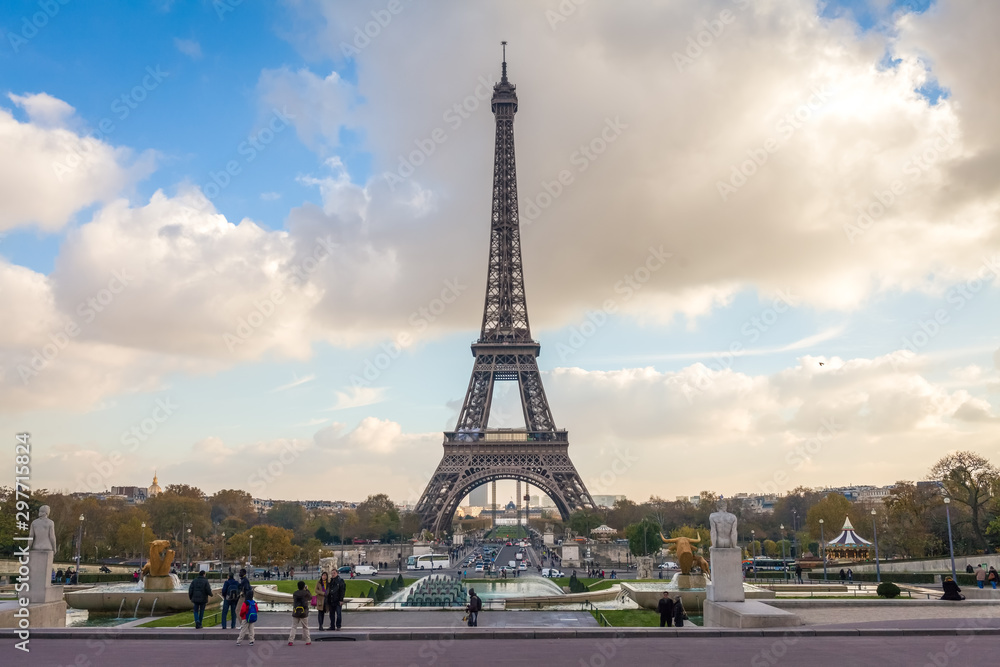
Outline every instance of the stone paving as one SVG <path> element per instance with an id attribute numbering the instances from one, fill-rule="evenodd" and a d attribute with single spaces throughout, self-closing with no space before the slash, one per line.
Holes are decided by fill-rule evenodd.
<path id="1" fill-rule="evenodd" d="M 411 611 L 383 611 L 343 612 L 343 630 L 376 630 L 384 628 L 438 628 L 453 629 L 457 627 L 467 627 L 462 619 L 466 612 L 460 609 L 452 611 L 424 611 L 415 609 Z M 508 628 L 573 628 L 598 627 L 597 621 L 590 612 L 570 611 L 484 611 L 479 614 L 479 627 Z M 256 629 L 291 628 L 290 613 L 264 613 L 260 614 Z M 313 611 L 309 617 L 310 629 L 314 630 L 318 623 L 318 615 Z M 330 622 L 326 617 L 324 625 Z"/>

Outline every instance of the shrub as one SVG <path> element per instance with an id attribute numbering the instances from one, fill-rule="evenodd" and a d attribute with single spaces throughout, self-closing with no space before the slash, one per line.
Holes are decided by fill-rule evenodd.
<path id="1" fill-rule="evenodd" d="M 370 587 L 366 597 L 371 599 L 375 599 L 376 597 L 374 587 Z"/>
<path id="2" fill-rule="evenodd" d="M 876 592 L 879 596 L 885 598 L 894 598 L 899 596 L 902 590 L 895 584 L 891 582 L 883 582 L 878 585 Z"/>

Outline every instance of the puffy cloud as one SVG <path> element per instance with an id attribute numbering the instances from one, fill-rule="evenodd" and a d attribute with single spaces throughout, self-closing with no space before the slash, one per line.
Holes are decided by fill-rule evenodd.
<path id="1" fill-rule="evenodd" d="M 116 148 L 105 142 L 86 135 L 75 129 L 74 110 L 69 104 L 43 93 L 20 96 L 11 94 L 9 99 L 28 114 L 28 122 L 18 121 L 10 109 L 0 108 L 0 197 L 5 204 L 0 212 L 0 231 L 23 225 L 35 224 L 44 231 L 55 231 L 66 225 L 77 211 L 96 202 L 108 201 L 151 172 L 155 155 L 149 151 L 136 158 L 129 149 Z"/>

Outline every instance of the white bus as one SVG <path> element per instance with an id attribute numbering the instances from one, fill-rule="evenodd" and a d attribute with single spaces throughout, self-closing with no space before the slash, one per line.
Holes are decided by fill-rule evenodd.
<path id="1" fill-rule="evenodd" d="M 444 554 L 425 554 L 417 556 L 410 556 L 407 560 L 407 570 L 445 569 L 449 566 L 449 557 Z"/>

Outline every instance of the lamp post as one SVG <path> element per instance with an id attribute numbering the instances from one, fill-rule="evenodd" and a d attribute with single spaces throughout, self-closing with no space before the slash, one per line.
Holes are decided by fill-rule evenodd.
<path id="1" fill-rule="evenodd" d="M 144 539 L 144 534 L 146 526 L 146 522 L 142 522 L 141 525 L 142 530 L 141 531 L 141 535 L 139 553 L 139 560 L 140 570 L 143 564 L 141 562 L 144 551 L 143 549 Z"/>
<path id="2" fill-rule="evenodd" d="M 755 582 L 757 578 L 756 565 L 756 561 L 755 563 L 756 554 L 755 530 L 751 529 L 751 541 L 752 553 L 751 558 L 754 578 Z"/>
<path id="3" fill-rule="evenodd" d="M 872 518 L 875 547 L 876 564 L 877 582 L 881 584 L 878 544 L 876 517 L 876 510 L 872 508 L 871 512 Z"/>
<path id="4" fill-rule="evenodd" d="M 823 558 L 824 577 L 824 581 L 828 580 L 827 579 L 827 561 L 825 553 L 824 521 L 824 519 L 820 518 L 819 521 L 821 533 L 821 541 L 820 545 L 822 560 Z"/>
<path id="5" fill-rule="evenodd" d="M 79 517 L 79 521 L 78 544 L 76 559 L 76 577 L 78 582 L 78 578 L 80 569 L 80 563 L 82 547 L 82 537 L 83 523 L 85 519 L 84 515 L 82 513 Z"/>
<path id="6" fill-rule="evenodd" d="M 788 579 L 788 572 L 787 565 L 785 561 L 785 540 L 784 525 L 780 524 L 782 552 L 782 569 L 786 583 Z"/>
<path id="7" fill-rule="evenodd" d="M 947 521 L 951 567 L 953 575 L 953 580 L 957 582 L 957 577 L 955 564 L 951 525 L 950 518 L 950 504 L 951 500 L 949 496 L 945 496 L 943 500 L 946 510 L 946 517 Z"/>
<path id="8" fill-rule="evenodd" d="M 222 533 L 222 543 L 220 555 L 220 568 L 225 571 L 225 553 L 226 537 L 226 533 L 224 530 Z"/>
<path id="9" fill-rule="evenodd" d="M 253 536 L 251 533 L 249 536 L 249 554 L 247 564 L 249 570 L 252 566 L 252 544 Z M 252 569 L 251 572 L 252 574 Z"/>

